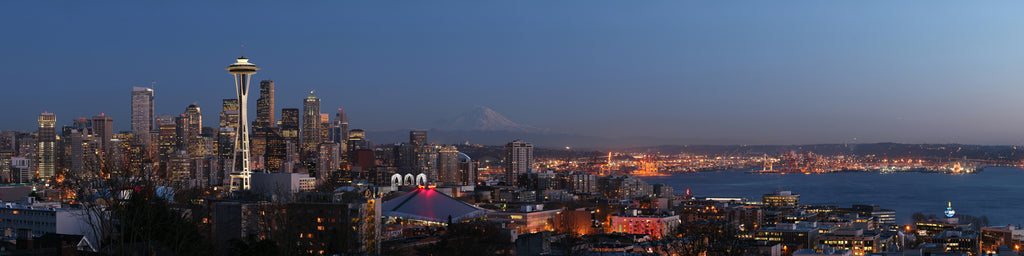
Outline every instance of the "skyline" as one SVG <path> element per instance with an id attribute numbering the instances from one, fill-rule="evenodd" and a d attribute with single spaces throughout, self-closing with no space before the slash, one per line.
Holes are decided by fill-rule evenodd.
<path id="1" fill-rule="evenodd" d="M 114 118 L 115 130 L 128 130 L 131 86 L 149 86 L 155 80 L 156 115 L 178 115 L 192 102 L 204 109 L 205 126 L 212 126 L 222 98 L 234 98 L 229 76 L 223 73 L 224 61 L 237 58 L 244 43 L 249 58 L 263 69 L 253 80 L 275 80 L 277 108 L 299 108 L 307 91 L 315 89 L 324 109 L 344 108 L 351 117 L 353 129 L 388 130 L 427 128 L 436 120 L 450 118 L 477 105 L 489 106 L 516 122 L 563 133 L 615 137 L 635 134 L 670 139 L 693 140 L 695 144 L 786 144 L 900 142 L 1024 145 L 1024 106 L 1015 96 L 1024 94 L 1018 70 L 1024 70 L 1024 34 L 1012 30 L 1024 22 L 1005 2 L 961 6 L 948 2 L 930 2 L 926 8 L 912 3 L 803 3 L 799 5 L 652 2 L 646 5 L 609 2 L 427 4 L 333 3 L 324 6 L 259 3 L 236 10 L 229 4 L 208 4 L 200 8 L 169 3 L 88 4 L 70 2 L 50 4 L 3 3 L 0 21 L 14 25 L 10 40 L 0 43 L 5 58 L 0 62 L 10 95 L 24 95 L 3 100 L 5 125 L 0 129 L 35 131 L 35 118 L 44 111 L 57 114 L 57 126 L 103 113 Z M 253 23 L 250 29 L 221 26 L 237 19 Z"/>

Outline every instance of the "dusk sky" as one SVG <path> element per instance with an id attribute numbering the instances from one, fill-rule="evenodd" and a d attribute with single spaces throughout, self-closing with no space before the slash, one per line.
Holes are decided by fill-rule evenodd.
<path id="1" fill-rule="evenodd" d="M 228 1 L 179 3 L 167 1 L 123 1 L 101 3 L 74 1 L 40 3 L 0 2 L 0 76 L 3 80 L 0 129 L 35 130 L 36 116 L 45 110 L 57 114 L 59 126 L 70 124 L 73 119 L 107 113 L 120 131 L 129 129 L 129 93 L 131 86 L 148 86 L 155 80 L 156 114 L 178 115 L 192 102 L 202 107 L 205 125 L 215 127 L 221 99 L 234 97 L 233 79 L 224 69 L 236 60 L 244 43 L 246 56 L 262 69 L 253 79 L 277 82 L 277 108 L 301 108 L 301 100 L 313 89 L 322 100 L 323 113 L 342 107 L 349 113 L 352 127 L 373 130 L 428 128 L 437 119 L 450 118 L 477 105 L 487 106 L 517 122 L 564 133 L 612 137 L 639 136 L 687 139 L 696 144 L 784 144 L 877 142 L 1000 144 L 1024 145 L 1024 2 L 1014 1 L 471 1 Z M 259 81 L 254 80 L 249 109 L 254 111 Z"/>

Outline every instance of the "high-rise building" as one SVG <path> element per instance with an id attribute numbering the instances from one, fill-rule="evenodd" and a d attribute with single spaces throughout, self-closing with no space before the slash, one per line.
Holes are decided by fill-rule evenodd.
<path id="1" fill-rule="evenodd" d="M 340 168 L 340 159 L 339 144 L 332 142 L 325 142 L 319 145 L 317 164 L 317 171 L 316 176 L 319 181 L 323 181 L 329 178 L 331 174 Z"/>
<path id="2" fill-rule="evenodd" d="M 181 116 L 175 118 L 175 143 L 177 146 L 175 151 L 182 150 L 186 150 L 188 145 L 187 141 L 187 137 L 189 132 L 188 119 L 183 113 Z"/>
<path id="3" fill-rule="evenodd" d="M 48 179 L 51 178 L 55 175 L 56 151 L 56 118 L 53 113 L 45 112 L 38 116 L 38 126 L 37 139 L 38 145 L 37 150 L 38 162 L 38 178 Z"/>
<path id="4" fill-rule="evenodd" d="M 219 127 L 229 127 L 233 128 L 237 127 L 238 120 L 239 116 L 239 104 L 237 99 L 222 99 L 222 110 L 220 113 Z"/>
<path id="5" fill-rule="evenodd" d="M 252 155 L 258 158 L 263 157 L 267 161 L 267 145 L 272 132 L 271 130 L 275 127 L 275 121 L 274 82 L 269 80 L 263 80 L 260 84 L 260 95 L 257 101 L 257 107 L 256 118 L 252 124 L 252 130 L 251 147 Z"/>
<path id="6" fill-rule="evenodd" d="M 167 168 L 169 179 L 176 180 L 180 180 L 193 178 L 191 174 L 193 170 L 193 162 L 192 160 L 186 151 L 177 151 L 172 156 L 169 162 L 168 168 Z"/>
<path id="7" fill-rule="evenodd" d="M 312 92 L 303 101 L 302 132 L 301 150 L 304 158 L 311 158 L 315 157 L 315 153 L 321 142 L 321 135 L 320 130 L 321 126 L 320 101 Z"/>
<path id="8" fill-rule="evenodd" d="M 216 175 L 224 179 L 224 173 L 232 172 L 235 168 L 234 161 L 235 160 L 234 155 L 235 150 L 234 143 L 236 133 L 233 127 L 222 127 L 218 130 L 217 137 L 217 155 L 221 162 L 220 167 L 221 172 Z"/>
<path id="9" fill-rule="evenodd" d="M 338 112 L 335 116 L 335 119 L 332 123 L 329 133 L 329 140 L 334 142 L 339 143 L 341 153 L 344 154 L 348 151 L 348 141 L 349 131 L 348 126 L 349 126 L 347 114 L 339 107 Z"/>
<path id="10" fill-rule="evenodd" d="M 101 113 L 101 115 L 92 117 L 93 134 L 100 138 L 101 143 L 101 147 L 105 150 L 109 150 L 111 147 L 110 142 L 113 137 L 114 132 L 113 121 L 112 117 L 108 116 L 105 116 L 105 113 Z"/>
<path id="11" fill-rule="evenodd" d="M 515 140 L 505 145 L 505 154 L 504 163 L 505 171 L 505 180 L 506 184 L 514 184 L 520 174 L 528 173 L 531 169 L 533 164 L 533 147 L 532 143 L 527 142 L 520 140 Z"/>
<path id="12" fill-rule="evenodd" d="M 154 130 L 154 117 L 154 93 L 153 89 L 144 87 L 133 87 L 131 95 L 131 129 L 133 133 L 148 137 L 150 131 Z"/>
<path id="13" fill-rule="evenodd" d="M 260 94 L 257 103 L 256 118 L 253 123 L 253 131 L 258 132 L 273 127 L 275 122 L 275 86 L 274 81 L 268 80 L 264 80 L 260 82 Z"/>
<path id="14" fill-rule="evenodd" d="M 234 161 L 235 159 L 234 154 L 236 135 L 236 128 L 238 125 L 239 111 L 238 99 L 222 99 L 222 110 L 219 115 L 219 129 L 217 129 L 217 153 L 218 157 L 221 162 L 218 166 L 219 171 L 215 177 L 211 177 L 211 180 L 218 180 L 223 181 L 225 177 L 225 173 L 232 172 L 235 166 Z"/>
<path id="15" fill-rule="evenodd" d="M 239 172 L 232 173 L 230 188 L 232 191 L 237 190 L 249 190 L 251 177 L 250 164 L 249 132 L 247 114 L 247 99 L 249 86 L 251 77 L 258 69 L 254 63 L 249 63 L 248 59 L 243 56 L 238 58 L 236 63 L 231 64 L 226 70 L 234 77 L 237 96 L 239 103 L 239 119 L 236 131 L 235 150 L 240 157 L 240 165 Z"/>
<path id="16" fill-rule="evenodd" d="M 406 154 L 412 159 L 406 160 L 399 156 L 400 163 L 404 161 L 412 161 L 412 162 L 405 165 L 410 165 L 416 169 L 419 173 L 426 173 L 431 181 L 437 181 L 439 176 L 437 167 L 438 149 L 436 146 L 428 144 L 427 131 L 410 131 L 410 140 L 408 146 L 402 148 L 410 148 L 411 150 L 404 150 L 399 153 L 402 154 Z"/>
<path id="17" fill-rule="evenodd" d="M 460 152 L 458 157 L 459 175 L 460 182 L 465 185 L 476 185 L 478 178 L 478 174 L 477 163 L 473 160 L 467 155 Z"/>
<path id="18" fill-rule="evenodd" d="M 428 143 L 427 136 L 427 131 L 410 131 L 410 144 L 415 145 L 425 145 Z"/>
<path id="19" fill-rule="evenodd" d="M 190 156 L 198 156 L 201 151 L 202 143 L 201 133 L 202 131 L 202 117 L 200 108 L 194 104 L 190 104 L 186 109 L 184 113 L 185 123 L 185 127 L 183 140 L 185 144 L 185 148 Z"/>
<path id="20" fill-rule="evenodd" d="M 458 184 L 463 183 L 459 174 L 459 151 L 454 145 L 446 145 L 439 148 L 437 160 L 438 162 L 437 167 L 438 179 L 439 183 L 454 184 Z"/>
<path id="21" fill-rule="evenodd" d="M 166 167 L 166 163 L 174 153 L 180 149 L 179 144 L 180 141 L 178 137 L 178 127 L 176 124 L 160 123 L 158 127 L 159 132 L 157 136 L 158 140 L 157 147 L 158 145 L 158 155 L 159 163 L 161 163 L 161 168 Z"/>
<path id="22" fill-rule="evenodd" d="M 271 130 L 266 138 L 265 166 L 265 170 L 269 172 L 279 172 L 282 163 L 284 163 L 287 156 L 287 147 L 288 143 L 282 135 L 279 127 L 275 128 L 271 128 Z"/>
<path id="23" fill-rule="evenodd" d="M 27 183 L 31 181 L 33 177 L 32 173 L 34 161 L 28 158 L 22 157 L 15 157 L 10 159 L 11 171 L 11 178 L 14 183 Z"/>
<path id="24" fill-rule="evenodd" d="M 372 146 L 366 138 L 365 135 L 365 131 L 361 129 L 353 129 L 349 131 L 348 150 L 353 151 L 361 149 L 372 149 Z"/>
<path id="25" fill-rule="evenodd" d="M 300 144 L 299 143 L 299 135 L 300 127 L 299 116 L 300 110 L 296 108 L 283 108 L 282 111 L 281 120 L 279 126 L 281 132 L 281 136 L 287 141 L 291 142 L 296 145 Z"/>
<path id="26" fill-rule="evenodd" d="M 326 113 L 320 113 L 320 139 L 321 143 L 323 142 L 332 141 L 329 137 L 331 125 L 330 120 L 330 115 Z"/>
<path id="27" fill-rule="evenodd" d="M 89 131 L 92 127 L 92 121 L 83 117 L 81 117 L 73 121 L 73 123 L 72 127 L 80 132 L 90 133 L 89 132 Z"/>

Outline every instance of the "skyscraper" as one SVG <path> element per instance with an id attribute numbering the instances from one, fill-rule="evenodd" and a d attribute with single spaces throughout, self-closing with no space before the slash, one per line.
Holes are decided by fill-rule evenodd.
<path id="1" fill-rule="evenodd" d="M 271 137 L 272 129 L 275 125 L 275 115 L 274 92 L 274 82 L 269 80 L 263 80 L 260 84 L 260 96 L 257 102 L 257 107 L 256 118 L 253 122 L 252 126 L 253 130 L 253 134 L 251 142 L 252 155 L 256 157 L 266 157 L 267 148 L 269 137 Z"/>
<path id="2" fill-rule="evenodd" d="M 131 131 L 136 134 L 147 137 L 150 132 L 154 130 L 154 93 L 153 89 L 144 87 L 133 87 L 131 95 Z"/>
<path id="3" fill-rule="evenodd" d="M 275 86 L 274 81 L 268 80 L 264 80 L 260 82 L 260 95 L 257 101 L 257 107 L 256 118 L 253 123 L 253 132 L 259 132 L 263 129 L 268 129 L 274 126 L 275 118 Z"/>
<path id="4" fill-rule="evenodd" d="M 325 142 L 319 145 L 316 176 L 319 181 L 323 181 L 329 178 L 331 174 L 340 168 L 340 159 L 339 144 L 332 142 Z"/>
<path id="5" fill-rule="evenodd" d="M 190 156 L 198 156 L 202 149 L 202 140 L 201 136 L 202 128 L 202 118 L 200 109 L 196 104 L 191 104 L 185 109 L 184 115 L 186 124 L 184 136 L 185 148 Z"/>
<path id="6" fill-rule="evenodd" d="M 38 177 L 46 179 L 52 178 L 55 174 L 56 154 L 55 156 L 56 144 L 56 118 L 53 113 L 45 112 L 38 116 L 38 128 L 37 139 L 38 145 L 37 149 L 38 163 Z"/>
<path id="7" fill-rule="evenodd" d="M 344 154 L 349 151 L 347 145 L 349 132 L 348 125 L 349 127 L 347 114 L 342 110 L 344 109 L 339 108 L 334 120 L 332 123 L 329 134 L 329 140 L 340 144 L 340 152 Z"/>
<path id="8" fill-rule="evenodd" d="M 457 184 L 461 183 L 459 172 L 459 151 L 455 146 L 451 145 L 440 146 L 437 159 L 438 163 L 437 172 L 438 182 L 445 184 Z"/>
<path id="9" fill-rule="evenodd" d="M 295 145 L 299 145 L 299 133 L 300 129 L 299 114 L 299 109 L 293 108 L 286 108 L 282 110 L 281 120 L 280 123 L 281 137 Z"/>
<path id="10" fill-rule="evenodd" d="M 427 131 L 410 131 L 410 143 L 414 145 L 426 145 L 427 143 Z"/>
<path id="11" fill-rule="evenodd" d="M 93 132 L 95 136 L 99 137 L 101 142 L 101 146 L 105 151 L 110 149 L 112 147 L 110 142 L 113 137 L 113 121 L 112 117 L 106 116 L 105 117 L 105 113 L 101 113 L 101 115 L 92 117 L 92 122 Z"/>
<path id="12" fill-rule="evenodd" d="M 239 116 L 239 107 L 237 99 L 222 99 L 222 110 L 220 114 L 219 127 L 230 127 L 234 129 L 237 125 Z"/>
<path id="13" fill-rule="evenodd" d="M 365 131 L 361 129 L 354 129 L 349 131 L 348 150 L 353 151 L 361 149 L 371 149 L 373 148 L 372 144 L 366 139 L 365 135 Z"/>
<path id="14" fill-rule="evenodd" d="M 230 74 L 234 76 L 237 98 L 239 101 L 239 120 L 237 128 L 235 147 L 241 158 L 240 165 L 240 171 L 232 174 L 231 190 L 249 190 L 251 174 L 249 156 L 249 138 L 247 112 L 247 98 L 250 80 L 252 75 L 259 69 L 256 65 L 248 62 L 248 59 L 243 56 L 238 58 L 236 63 L 232 64 L 227 69 Z M 235 184 L 237 178 L 239 180 L 237 185 Z"/>
<path id="15" fill-rule="evenodd" d="M 504 160 L 505 174 L 505 182 L 510 185 L 515 184 L 519 174 L 529 173 L 533 164 L 533 147 L 532 143 L 527 142 L 520 140 L 515 140 L 505 145 L 505 156 Z"/>
<path id="16" fill-rule="evenodd" d="M 311 158 L 316 157 L 316 152 L 321 142 L 321 134 L 320 130 L 321 126 L 320 101 L 312 92 L 304 99 L 303 106 L 302 127 L 302 144 L 301 151 L 304 158 Z"/>
<path id="17" fill-rule="evenodd" d="M 460 181 L 465 185 L 475 185 L 477 181 L 478 177 L 477 163 L 471 159 L 467 154 L 461 153 L 458 153 L 459 169 L 459 176 Z"/>
<path id="18" fill-rule="evenodd" d="M 330 119 L 330 115 L 327 113 L 320 113 L 320 122 L 321 120 L 319 132 L 320 132 L 320 143 L 330 141 L 332 140 L 329 137 L 330 133 L 329 131 L 331 127 Z"/>
<path id="19" fill-rule="evenodd" d="M 175 142 L 176 148 L 174 153 L 181 150 L 186 150 L 188 145 L 187 138 L 189 131 L 188 120 L 187 116 L 183 114 L 174 118 L 175 130 Z"/>

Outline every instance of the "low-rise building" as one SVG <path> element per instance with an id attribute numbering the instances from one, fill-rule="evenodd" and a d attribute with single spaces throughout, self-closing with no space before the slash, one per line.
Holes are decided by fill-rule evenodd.
<path id="1" fill-rule="evenodd" d="M 649 235 L 655 239 L 660 239 L 672 234 L 681 223 L 680 216 L 670 212 L 664 212 L 656 214 L 646 215 L 640 214 L 640 210 L 627 210 L 625 214 L 611 216 L 610 232 L 618 233 L 639 234 Z"/>
<path id="2" fill-rule="evenodd" d="M 3 202 L 0 206 L 0 228 L 5 234 L 14 235 L 18 229 L 29 230 L 33 236 L 41 236 L 48 233 L 75 235 L 84 235 L 90 242 L 99 243 L 98 237 L 91 225 L 100 225 L 97 214 L 85 209 L 75 208 L 61 208 L 60 203 L 44 202 L 36 202 L 29 196 L 26 201 L 18 203 L 12 202 Z"/>
<path id="3" fill-rule="evenodd" d="M 978 235 L 970 232 L 947 230 L 933 237 L 933 243 L 940 244 L 944 244 L 947 252 L 956 252 L 965 253 L 972 256 L 980 255 L 980 242 L 978 238 Z"/>
<path id="4" fill-rule="evenodd" d="M 780 223 L 773 227 L 766 227 L 756 230 L 753 238 L 758 241 L 778 242 L 787 245 L 795 245 L 801 248 L 813 248 L 817 245 L 819 232 L 817 228 L 790 223 Z"/>
<path id="5" fill-rule="evenodd" d="M 521 206 L 518 210 L 487 212 L 487 220 L 504 223 L 507 228 L 512 228 L 516 229 L 518 234 L 525 234 L 546 231 L 554 231 L 556 226 L 556 218 L 564 209 L 557 209 L 545 210 L 542 204 L 531 204 Z"/>
<path id="6" fill-rule="evenodd" d="M 810 248 L 797 250 L 791 255 L 796 256 L 854 256 L 852 250 L 838 249 L 828 246 L 823 245 L 816 248 Z"/>
<path id="7" fill-rule="evenodd" d="M 853 255 L 860 256 L 872 253 L 879 253 L 888 251 L 895 246 L 891 237 L 885 237 L 881 236 L 880 232 L 876 230 L 866 230 L 858 228 L 842 228 L 826 234 L 821 234 L 818 239 L 820 245 L 826 245 L 838 249 L 844 249 L 852 251 Z"/>

